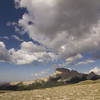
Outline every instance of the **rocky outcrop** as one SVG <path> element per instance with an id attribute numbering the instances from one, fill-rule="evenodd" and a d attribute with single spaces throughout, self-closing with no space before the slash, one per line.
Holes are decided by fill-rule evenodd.
<path id="1" fill-rule="evenodd" d="M 95 80 L 100 79 L 100 75 L 96 75 L 96 74 L 92 72 L 88 74 L 80 73 L 74 70 L 72 70 L 64 68 L 57 68 L 55 73 L 49 78 L 49 82 L 50 80 L 53 81 L 62 81 L 66 83 L 66 82 L 70 82 L 74 83 L 75 81 L 75 83 L 80 81 L 89 80 Z"/>
<path id="2" fill-rule="evenodd" d="M 97 75 L 93 72 L 92 72 L 88 74 L 87 79 L 90 80 Z"/>
<path id="3" fill-rule="evenodd" d="M 83 76 L 84 75 L 74 70 L 72 70 L 64 68 L 57 68 L 55 73 L 54 76 L 59 77 L 60 77 L 61 80 L 66 80 L 66 81 L 71 79 L 75 77 L 77 77 L 82 78 Z"/>
<path id="4" fill-rule="evenodd" d="M 100 79 L 100 75 L 97 75 L 93 72 L 92 72 L 88 74 L 87 79 L 88 80 L 95 80 Z"/>

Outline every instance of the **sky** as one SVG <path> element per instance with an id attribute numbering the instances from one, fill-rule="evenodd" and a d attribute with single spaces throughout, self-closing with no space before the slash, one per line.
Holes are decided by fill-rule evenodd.
<path id="1" fill-rule="evenodd" d="M 98 0 L 0 0 L 0 82 L 18 81 L 22 81 L 31 80 L 43 77 L 46 77 L 54 72 L 56 68 L 61 68 L 63 67 L 72 69 L 84 73 L 88 73 L 92 71 L 96 73 L 96 74 L 100 74 L 100 1 Z"/>

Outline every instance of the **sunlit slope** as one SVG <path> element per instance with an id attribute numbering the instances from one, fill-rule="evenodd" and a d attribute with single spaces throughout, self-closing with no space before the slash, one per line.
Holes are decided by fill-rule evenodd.
<path id="1" fill-rule="evenodd" d="M 43 89 L 39 89 L 26 91 L 6 91 L 2 92 L 1 90 L 0 96 L 0 100 L 100 100 L 100 80 L 94 81 L 90 81 L 91 80 L 87 81 L 81 82 L 80 83 L 72 85 L 67 85 L 55 87 Z"/>

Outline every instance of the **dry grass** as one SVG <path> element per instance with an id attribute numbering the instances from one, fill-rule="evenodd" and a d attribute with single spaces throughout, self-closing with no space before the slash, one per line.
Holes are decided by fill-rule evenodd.
<path id="1" fill-rule="evenodd" d="M 87 81 L 83 82 L 73 85 L 68 85 L 55 87 L 51 88 L 41 89 L 26 91 L 1 91 L 0 94 L 0 100 L 100 100 L 100 80 L 98 81 Z M 6 93 L 3 93 L 4 92 Z"/>

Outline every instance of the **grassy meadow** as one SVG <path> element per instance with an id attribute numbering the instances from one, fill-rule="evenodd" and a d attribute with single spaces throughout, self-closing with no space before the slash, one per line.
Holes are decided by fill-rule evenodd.
<path id="1" fill-rule="evenodd" d="M 84 81 L 76 84 L 68 85 L 58 86 L 49 88 L 39 89 L 32 90 L 20 91 L 0 91 L 0 100 L 100 100 L 100 80 L 93 81 L 87 80 L 88 81 Z"/>

